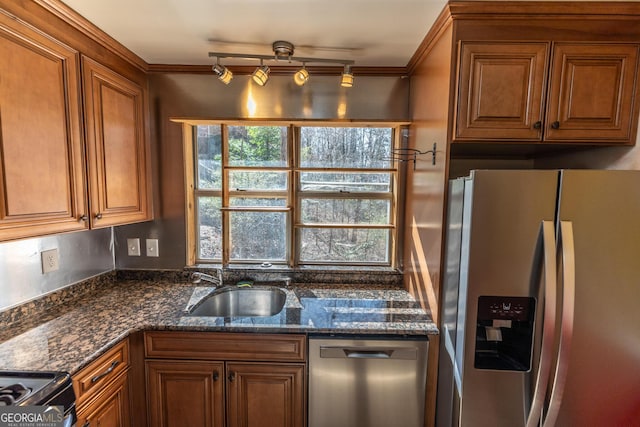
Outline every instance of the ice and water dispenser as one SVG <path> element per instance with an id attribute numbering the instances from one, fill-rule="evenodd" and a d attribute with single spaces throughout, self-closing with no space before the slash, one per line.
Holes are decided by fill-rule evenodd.
<path id="1" fill-rule="evenodd" d="M 530 297 L 486 296 L 479 296 L 478 301 L 478 311 L 476 329 L 476 340 L 474 366 L 478 369 L 525 371 L 530 370 L 533 339 L 535 304 L 535 299 Z"/>

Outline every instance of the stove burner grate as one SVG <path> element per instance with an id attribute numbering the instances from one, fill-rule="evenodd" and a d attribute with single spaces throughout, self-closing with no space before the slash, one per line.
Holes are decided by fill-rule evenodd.
<path id="1" fill-rule="evenodd" d="M 26 387 L 18 382 L 14 384 L 0 388 L 0 406 L 7 406 L 12 405 L 24 397 L 31 393 L 31 389 Z"/>

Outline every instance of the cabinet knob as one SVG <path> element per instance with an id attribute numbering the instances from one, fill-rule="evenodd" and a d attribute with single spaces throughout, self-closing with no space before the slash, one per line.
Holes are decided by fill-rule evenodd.
<path id="1" fill-rule="evenodd" d="M 102 215 L 101 213 L 97 213 L 95 216 L 95 219 L 99 219 L 98 220 L 102 219 Z"/>
<path id="2" fill-rule="evenodd" d="M 228 376 L 228 378 L 229 382 L 233 382 L 235 379 L 235 374 L 234 372 L 230 372 Z"/>
<path id="3" fill-rule="evenodd" d="M 213 381 L 218 381 L 219 377 L 219 372 L 217 371 L 216 370 L 213 374 Z"/>
<path id="4" fill-rule="evenodd" d="M 534 123 L 533 126 L 534 129 L 541 129 L 542 125 L 542 122 L 540 121 L 538 121 Z"/>
<path id="5" fill-rule="evenodd" d="M 556 121 L 552 123 L 551 126 L 554 129 L 559 129 L 560 125 L 559 121 Z"/>
<path id="6" fill-rule="evenodd" d="M 87 421 L 81 426 L 84 427 L 90 427 L 90 423 L 91 422 Z"/>
<path id="7" fill-rule="evenodd" d="M 88 216 L 86 214 L 82 214 L 84 215 L 80 216 L 78 220 L 81 221 L 86 222 L 88 220 Z"/>

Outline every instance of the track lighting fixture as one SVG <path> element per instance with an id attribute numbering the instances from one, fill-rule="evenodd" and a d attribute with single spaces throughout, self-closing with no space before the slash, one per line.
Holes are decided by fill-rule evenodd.
<path id="1" fill-rule="evenodd" d="M 230 82 L 233 78 L 233 73 L 226 67 L 218 63 L 216 63 L 213 67 L 212 69 L 214 73 L 218 78 L 221 81 L 225 84 L 229 84 Z"/>
<path id="2" fill-rule="evenodd" d="M 252 74 L 252 78 L 255 83 L 261 86 L 265 85 L 269 79 L 270 67 L 264 64 L 264 61 L 286 61 L 290 63 L 295 62 L 302 63 L 302 68 L 298 69 L 294 74 L 294 82 L 299 86 L 306 84 L 310 77 L 310 73 L 306 68 L 306 64 L 311 63 L 334 64 L 339 64 L 343 66 L 344 70 L 341 77 L 341 86 L 346 87 L 352 87 L 354 78 L 351 68 L 355 61 L 349 60 L 303 57 L 294 57 L 294 45 L 289 42 L 280 40 L 273 43 L 272 46 L 274 54 L 270 55 L 245 54 L 235 53 L 209 52 L 209 57 L 222 58 L 256 59 L 260 60 L 260 65 Z M 228 84 L 231 80 L 233 76 L 231 72 L 228 68 L 218 63 L 213 67 L 213 71 L 223 83 Z"/>
<path id="3" fill-rule="evenodd" d="M 257 84 L 261 86 L 265 86 L 269 78 L 270 68 L 263 64 L 263 60 L 261 58 L 260 62 L 260 66 L 253 72 L 252 77 L 253 81 Z"/>
<path id="4" fill-rule="evenodd" d="M 344 87 L 351 87 L 353 86 L 354 78 L 350 65 L 345 65 L 344 70 L 342 74 L 341 81 L 341 86 Z"/>

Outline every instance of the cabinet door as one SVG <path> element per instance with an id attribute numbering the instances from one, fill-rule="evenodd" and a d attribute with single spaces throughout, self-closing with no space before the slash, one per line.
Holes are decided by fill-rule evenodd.
<path id="1" fill-rule="evenodd" d="M 148 407 L 149 411 L 148 417 L 150 425 L 156 427 L 224 427 L 224 406 L 223 402 L 224 384 L 224 362 L 152 361 L 146 361 Z"/>
<path id="2" fill-rule="evenodd" d="M 59 43 L 26 25 L 10 18 L 0 12 L 0 241 L 53 233 L 86 229 L 89 223 L 81 220 L 86 213 L 86 203 L 79 100 L 79 73 L 77 52 Z"/>
<path id="3" fill-rule="evenodd" d="M 304 364 L 268 364 L 229 362 L 227 366 L 227 416 L 228 427 L 303 427 L 305 418 L 305 407 Z"/>
<path id="4" fill-rule="evenodd" d="M 542 137 L 543 103 L 549 47 L 549 43 L 471 42 L 461 42 L 458 81 L 458 95 L 455 119 L 455 131 L 454 140 L 503 140 L 540 141 Z"/>
<path id="5" fill-rule="evenodd" d="M 547 119 L 545 126 L 545 141 L 580 142 L 604 142 L 635 143 L 635 125 L 638 115 L 637 107 L 634 107 L 636 88 L 638 53 L 638 46 L 630 44 L 580 44 L 556 43 L 554 47 L 548 98 Z"/>
<path id="6" fill-rule="evenodd" d="M 128 391 L 127 372 L 125 372 L 93 399 L 78 409 L 78 420 L 77 425 L 83 427 L 130 427 L 129 402 Z"/>
<path id="7" fill-rule="evenodd" d="M 144 121 L 145 92 L 142 87 L 87 57 L 82 57 L 82 63 L 84 90 L 84 102 L 90 198 L 92 228 L 97 228 L 146 220 L 151 219 L 148 190 L 148 163 Z"/>

